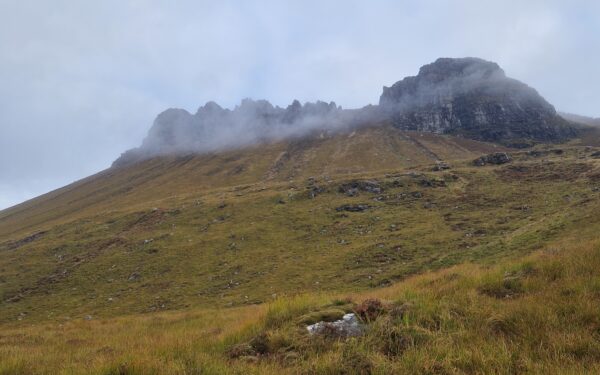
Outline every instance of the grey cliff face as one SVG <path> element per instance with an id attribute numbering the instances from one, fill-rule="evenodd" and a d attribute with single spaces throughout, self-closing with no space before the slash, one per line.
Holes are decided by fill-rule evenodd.
<path id="1" fill-rule="evenodd" d="M 303 136 L 315 131 L 336 131 L 358 126 L 391 123 L 398 129 L 450 134 L 517 147 L 528 146 L 536 142 L 556 142 L 565 140 L 577 134 L 576 128 L 557 114 L 555 109 L 532 88 L 521 82 L 507 77 L 498 64 L 476 58 L 441 58 L 421 68 L 417 76 L 407 77 L 391 86 L 384 88 L 378 105 L 370 105 L 356 110 L 343 110 L 332 102 L 301 103 L 296 100 L 285 108 L 274 106 L 265 100 L 244 99 L 234 110 L 225 109 L 210 101 L 192 114 L 182 109 L 169 109 L 159 114 L 141 147 L 125 152 L 113 165 L 117 166 L 154 156 L 173 153 L 203 153 L 292 137 Z"/>
<path id="2" fill-rule="evenodd" d="M 563 140 L 575 135 L 575 131 L 565 120 L 558 116 L 554 108 L 532 88 L 521 82 L 507 77 L 502 69 L 495 63 L 475 58 L 441 58 L 431 64 L 423 66 L 416 77 L 408 77 L 388 88 L 384 87 L 383 93 L 380 98 L 380 108 L 395 126 L 402 129 L 462 135 L 473 139 L 496 142 L 515 146 L 526 145 L 532 142 L 553 142 Z"/>
<path id="3" fill-rule="evenodd" d="M 244 99 L 234 110 L 224 109 L 214 102 L 210 102 L 199 108 L 194 115 L 183 109 L 168 109 L 158 115 L 141 146 L 124 153 L 113 165 L 118 166 L 159 155 L 189 153 L 203 153 L 303 135 L 311 131 L 322 129 L 336 129 L 353 123 L 348 114 L 333 102 L 327 103 L 319 101 L 302 105 L 297 100 L 285 108 L 277 107 L 265 100 Z"/>

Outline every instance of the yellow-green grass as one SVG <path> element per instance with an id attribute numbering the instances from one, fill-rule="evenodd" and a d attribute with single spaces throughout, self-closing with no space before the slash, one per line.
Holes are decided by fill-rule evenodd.
<path id="1" fill-rule="evenodd" d="M 471 159 L 485 153 L 504 149 L 500 146 L 455 137 L 411 132 L 400 132 L 390 126 L 378 126 L 345 133 L 292 140 L 211 154 L 161 157 L 117 169 L 109 169 L 57 190 L 6 210 L 0 211 L 0 237 L 16 237 L 40 229 L 74 220 L 102 214 L 145 209 L 177 203 L 183 199 L 213 192 L 218 195 L 222 190 L 259 188 L 280 185 L 302 184 L 309 177 L 361 175 L 386 171 L 395 171 L 432 164 L 436 157 L 445 160 Z"/>
<path id="2" fill-rule="evenodd" d="M 522 256 L 550 241 L 586 228 L 598 228 L 598 161 L 588 157 L 591 151 L 580 148 L 569 148 L 563 154 L 532 157 L 524 153 L 516 154 L 514 163 L 498 167 L 473 167 L 466 161 L 455 161 L 450 171 L 431 172 L 431 164 L 406 170 L 319 177 L 313 183 L 305 179 L 300 181 L 262 183 L 195 191 L 168 197 L 159 183 L 151 186 L 165 198 L 144 203 L 115 205 L 109 210 L 99 209 L 82 218 L 69 216 L 35 229 L 47 232 L 28 243 L 19 243 L 27 234 L 21 233 L 0 243 L 0 322 L 49 320 L 63 322 L 88 316 L 107 317 L 135 313 L 190 309 L 200 307 L 224 307 L 263 303 L 278 297 L 304 293 L 361 291 L 384 286 L 412 275 L 467 262 L 490 264 L 506 258 Z M 385 190 L 380 194 L 362 192 L 352 198 L 339 191 L 340 185 L 353 180 L 376 180 Z M 343 204 L 369 204 L 371 208 L 362 212 L 336 211 Z M 315 185 L 324 189 L 311 200 L 310 193 Z M 9 218 L 3 225 L 12 225 Z"/>
<path id="3" fill-rule="evenodd" d="M 0 373 L 174 373 L 442 373 L 577 373 L 597 371 L 597 346 L 598 230 L 600 226 L 600 160 L 592 158 L 593 149 L 575 145 L 539 147 L 535 152 L 513 152 L 513 161 L 507 165 L 476 167 L 470 161 L 478 155 L 502 148 L 457 138 L 394 131 L 383 126 L 348 134 L 288 142 L 212 155 L 158 158 L 119 169 L 112 169 L 0 213 Z M 340 341 L 307 337 L 304 325 L 319 319 L 334 319 L 368 296 L 383 299 L 392 307 L 410 307 L 399 321 L 389 313 L 372 323 L 365 337 Z M 268 349 L 263 355 L 231 356 L 232 347 L 248 344 L 259 339 Z M 361 191 L 354 197 L 339 189 L 349 182 L 375 181 L 383 192 Z M 452 164 L 451 170 L 432 171 L 438 157 Z M 336 209 L 342 205 L 369 205 L 362 213 Z"/>
<path id="4" fill-rule="evenodd" d="M 481 373 L 512 374 L 516 373 L 569 374 L 597 373 L 600 369 L 600 241 L 589 239 L 590 233 L 554 242 L 529 256 L 489 266 L 465 264 L 413 277 L 389 287 L 365 293 L 323 294 L 306 294 L 291 298 L 281 298 L 266 305 L 219 309 L 197 309 L 186 312 L 167 312 L 113 318 L 4 326 L 0 335 L 0 374 L 242 374 L 323 373 L 428 374 Z M 313 337 L 306 334 L 302 319 L 307 313 L 330 309 L 341 300 L 359 302 L 366 298 L 378 298 L 391 305 L 405 306 L 405 313 L 399 318 L 386 313 L 369 324 L 364 336 L 347 339 Z M 267 348 L 262 355 L 231 358 L 231 347 L 253 341 L 259 336 Z M 506 297 L 507 280 L 518 285 L 518 292 Z"/>

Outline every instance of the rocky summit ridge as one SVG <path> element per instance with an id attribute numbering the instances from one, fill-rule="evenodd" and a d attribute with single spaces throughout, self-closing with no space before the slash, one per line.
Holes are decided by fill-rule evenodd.
<path id="1" fill-rule="evenodd" d="M 477 58 L 441 58 L 421 68 L 416 76 L 407 77 L 384 89 L 378 104 L 350 110 L 344 109 L 332 102 L 301 103 L 296 100 L 285 108 L 274 106 L 266 100 L 245 99 L 232 110 L 223 108 L 213 102 L 208 102 L 194 114 L 182 109 L 169 109 L 159 114 L 141 146 L 124 153 L 112 166 L 118 166 L 159 155 L 177 153 L 204 153 L 294 137 L 305 136 L 318 131 L 333 132 L 366 125 L 391 124 L 398 129 L 456 135 L 476 140 L 492 142 L 515 147 L 526 147 L 539 142 L 561 142 L 577 135 L 577 128 L 557 114 L 556 109 L 532 88 L 517 80 L 508 77 L 498 64 Z"/>
<path id="2" fill-rule="evenodd" d="M 528 146 L 532 141 L 543 142 L 552 142 L 564 140 L 576 135 L 576 131 L 568 122 L 558 115 L 554 107 L 538 94 L 536 90 L 517 80 L 508 78 L 503 70 L 495 63 L 476 58 L 441 58 L 421 68 L 417 76 L 405 78 L 390 87 L 385 87 L 380 98 L 380 107 L 395 126 L 401 129 L 455 134 L 478 140 L 501 143 L 513 146 Z"/>

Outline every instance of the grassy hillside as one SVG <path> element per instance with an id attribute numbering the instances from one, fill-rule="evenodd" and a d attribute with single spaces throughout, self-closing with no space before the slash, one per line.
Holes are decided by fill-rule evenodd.
<path id="1" fill-rule="evenodd" d="M 571 148 L 560 154 L 548 151 L 539 155 L 516 154 L 513 163 L 499 167 L 473 167 L 469 161 L 454 160 L 451 170 L 433 172 L 431 163 L 413 168 L 315 177 L 281 181 L 263 181 L 227 187 L 193 186 L 195 168 L 184 163 L 188 159 L 156 160 L 124 170 L 108 171 L 47 198 L 30 208 L 17 208 L 2 219 L 2 228 L 12 228 L 24 216 L 30 221 L 47 220 L 26 232 L 10 236 L 0 244 L 1 321 L 54 319 L 60 321 L 87 316 L 108 316 L 204 306 L 223 307 L 265 302 L 282 295 L 326 291 L 354 291 L 385 286 L 417 273 L 446 267 L 467 261 L 492 262 L 500 258 L 523 255 L 593 219 L 598 206 L 597 176 L 599 164 L 585 148 Z M 350 184 L 363 184 L 349 195 Z"/>
<path id="2" fill-rule="evenodd" d="M 574 144 L 512 153 L 512 162 L 497 166 L 474 167 L 471 160 L 500 147 L 458 138 L 402 132 L 383 126 L 337 135 L 327 135 L 212 155 L 157 158 L 123 168 L 111 169 L 0 213 L 0 373 L 86 373 L 173 373 L 272 372 L 337 373 L 336 368 L 387 373 L 394 371 L 433 373 L 478 372 L 517 373 L 524 369 L 542 373 L 554 365 L 569 371 L 596 369 L 596 320 L 598 313 L 585 280 L 598 276 L 589 268 L 598 248 L 594 238 L 600 225 L 600 160 L 594 157 L 595 148 Z M 385 311 L 366 336 L 354 340 L 311 341 L 297 323 L 302 316 L 350 309 L 370 295 L 387 301 Z M 262 352 L 232 356 L 231 347 L 248 345 L 258 338 L 265 341 Z M 407 301 L 411 307 L 409 317 L 396 320 L 394 311 Z M 380 348 L 387 332 L 395 332 L 389 348 Z M 435 168 L 437 159 L 447 161 L 451 169 Z M 572 296 L 563 290 L 563 284 L 574 290 Z M 534 331 L 550 330 L 546 337 Z M 564 326 L 572 318 L 575 326 Z"/>
<path id="3" fill-rule="evenodd" d="M 312 137 L 264 145 L 214 154 L 157 158 L 119 169 L 110 169 L 12 208 L 0 211 L 0 238 L 13 238 L 75 219 L 116 211 L 131 211 L 156 206 L 177 204 L 178 200 L 214 192 L 248 188 L 246 185 L 265 187 L 283 183 L 303 184 L 308 177 L 326 178 L 332 176 L 401 170 L 431 164 L 437 159 L 443 160 L 470 159 L 502 148 L 498 146 L 465 139 L 422 133 L 400 132 L 389 126 L 377 126 L 340 134 L 316 134 Z"/>
<path id="4" fill-rule="evenodd" d="M 0 243 L 0 320 L 60 318 L 88 315 L 111 315 L 210 305 L 226 306 L 264 302 L 276 295 L 319 290 L 351 290 L 385 285 L 425 269 L 446 266 L 465 259 L 484 256 L 474 245 L 497 237 L 464 238 L 466 232 L 478 230 L 460 219 L 477 202 L 467 202 L 464 194 L 470 194 L 468 167 L 464 175 L 431 171 L 434 159 L 471 158 L 496 147 L 471 141 L 397 132 L 387 128 L 374 128 L 359 132 L 205 156 L 162 158 L 119 169 L 111 169 L 1 213 L 0 228 L 3 239 Z M 341 185 L 372 179 L 378 190 L 369 192 L 359 188 L 355 197 L 340 191 Z M 345 204 L 366 204 L 370 207 L 363 212 L 336 211 Z"/>
<path id="5" fill-rule="evenodd" d="M 512 374 L 523 373 L 546 374 L 590 374 L 600 372 L 600 243 L 594 238 L 598 226 L 585 226 L 575 237 L 570 236 L 549 243 L 533 254 L 518 260 L 506 260 L 490 266 L 467 264 L 410 278 L 393 286 L 364 293 L 328 294 L 319 293 L 279 299 L 268 304 L 225 309 L 196 309 L 184 312 L 165 312 L 97 320 L 76 319 L 63 323 L 40 323 L 33 325 L 5 326 L 0 335 L 0 374 L 66 374 L 79 373 L 102 374 L 313 374 L 384 374 L 395 373 L 418 374 Z M 324 315 L 333 309 L 348 309 L 367 298 L 377 298 L 384 302 L 385 309 L 369 323 L 363 336 L 347 339 L 308 336 L 302 322 L 307 316 Z M 250 348 L 243 356 L 236 355 L 240 348 Z"/>

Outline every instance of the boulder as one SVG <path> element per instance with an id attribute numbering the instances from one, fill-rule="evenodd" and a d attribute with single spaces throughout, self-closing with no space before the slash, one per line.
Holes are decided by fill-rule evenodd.
<path id="1" fill-rule="evenodd" d="M 482 156 L 474 160 L 473 163 L 476 166 L 484 166 L 489 164 L 492 165 L 498 165 L 508 163 L 512 161 L 511 157 L 508 153 L 502 152 L 497 152 L 499 153 L 494 153 Z"/>
<path id="2" fill-rule="evenodd" d="M 436 160 L 436 165 L 431 169 L 434 171 L 441 171 L 450 169 L 450 167 L 446 162 L 439 160 L 437 162 Z"/>
<path id="3" fill-rule="evenodd" d="M 595 151 L 597 152 L 594 152 L 590 155 L 591 157 L 596 159 L 600 158 L 600 151 Z"/>
<path id="4" fill-rule="evenodd" d="M 379 182 L 370 180 L 364 181 L 358 181 L 358 180 L 342 184 L 338 189 L 340 193 L 344 193 L 348 196 L 354 196 L 358 195 L 360 191 L 376 194 L 380 194 L 383 190 Z"/>
<path id="5" fill-rule="evenodd" d="M 322 321 L 305 327 L 310 335 L 320 335 L 332 337 L 352 337 L 361 335 L 363 332 L 363 326 L 354 313 L 348 313 L 343 316 L 342 319 L 332 322 L 326 322 Z"/>
<path id="6" fill-rule="evenodd" d="M 348 205 L 343 205 L 336 208 L 336 211 L 341 212 L 341 211 L 356 212 L 361 212 L 369 209 L 372 207 L 366 204 L 358 204 L 354 205 L 346 204 Z"/>

